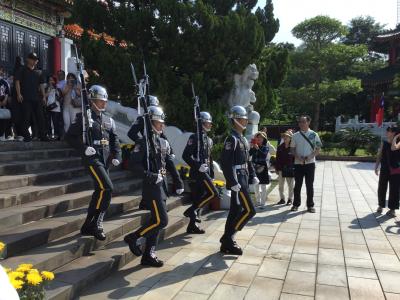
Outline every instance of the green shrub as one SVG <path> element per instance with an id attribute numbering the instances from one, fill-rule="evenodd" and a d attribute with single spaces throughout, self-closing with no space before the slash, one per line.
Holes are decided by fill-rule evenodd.
<path id="1" fill-rule="evenodd" d="M 349 156 L 354 156 L 357 150 L 361 148 L 365 148 L 367 144 L 372 143 L 372 141 L 376 141 L 377 137 L 368 130 L 364 128 L 357 129 L 351 128 L 347 128 L 339 131 L 340 139 L 339 145 L 346 150 Z"/>

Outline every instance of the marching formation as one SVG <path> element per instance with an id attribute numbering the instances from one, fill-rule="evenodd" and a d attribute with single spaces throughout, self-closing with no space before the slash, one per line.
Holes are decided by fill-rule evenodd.
<path id="1" fill-rule="evenodd" d="M 165 115 L 156 96 L 148 95 L 149 87 L 149 78 L 145 71 L 143 79 L 137 81 L 133 66 L 131 67 L 138 93 L 138 110 L 143 112 L 131 127 L 128 133 L 129 138 L 134 142 L 134 171 L 142 175 L 142 199 L 139 208 L 149 210 L 151 218 L 141 227 L 123 238 L 133 255 L 141 256 L 141 265 L 160 267 L 164 264 L 156 255 L 155 248 L 160 230 L 167 226 L 168 218 L 166 201 L 169 195 L 166 178 L 167 171 L 171 176 L 178 195 L 184 192 L 183 182 L 173 162 L 174 155 L 171 147 L 163 132 L 165 119 Z M 103 229 L 103 219 L 111 200 L 113 185 L 109 175 L 110 164 L 117 166 L 121 163 L 121 151 L 114 120 L 105 113 L 108 97 L 106 89 L 96 84 L 86 90 L 81 66 L 78 61 L 82 86 L 82 113 L 77 115 L 75 122 L 71 125 L 66 135 L 66 141 L 81 154 L 83 163 L 94 182 L 94 190 L 85 221 L 81 228 L 81 234 L 93 236 L 99 240 L 106 240 L 106 234 Z M 241 230 L 256 213 L 254 205 L 250 198 L 249 185 L 259 183 L 250 155 L 250 146 L 243 134 L 248 122 L 247 111 L 241 106 L 231 107 L 229 118 L 232 126 L 232 132 L 226 138 L 222 155 L 222 170 L 227 181 L 225 186 L 231 190 L 231 202 L 224 233 L 220 240 L 221 244 L 220 251 L 227 254 L 242 255 L 242 250 L 234 238 L 236 232 Z M 191 189 L 195 195 L 192 205 L 183 213 L 189 220 L 187 234 L 205 234 L 204 230 L 200 228 L 200 210 L 219 194 L 213 182 L 214 176 L 212 153 L 213 141 L 209 134 L 213 125 L 211 113 L 200 110 L 200 104 L 192 86 L 194 98 L 194 116 L 196 123 L 196 133 L 190 136 L 182 155 L 183 160 L 190 166 Z"/>

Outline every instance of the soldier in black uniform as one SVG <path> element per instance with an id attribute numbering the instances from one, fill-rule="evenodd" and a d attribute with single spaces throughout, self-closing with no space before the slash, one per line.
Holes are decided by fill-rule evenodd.
<path id="1" fill-rule="evenodd" d="M 249 194 L 249 183 L 257 184 L 259 181 L 255 174 L 254 168 L 250 160 L 249 153 L 249 146 L 248 142 L 242 133 L 246 128 L 248 121 L 246 109 L 241 106 L 235 106 L 231 108 L 230 117 L 233 128 L 231 134 L 226 138 L 223 151 L 221 157 L 221 165 L 226 181 L 226 187 L 231 190 L 231 201 L 229 213 L 226 223 L 224 234 L 221 239 L 221 252 L 239 255 L 242 255 L 242 250 L 233 239 L 236 232 L 241 230 L 246 224 L 255 214 L 255 209 Z"/>
<path id="2" fill-rule="evenodd" d="M 143 116 L 138 116 L 137 118 L 131 127 L 127 134 L 130 139 L 136 143 L 137 143 L 143 138 L 144 124 L 144 120 Z M 149 95 L 147 99 L 148 99 L 147 103 L 149 107 L 151 106 L 158 107 L 159 105 L 159 101 L 157 97 L 152 95 Z M 145 210 L 150 210 L 147 206 L 143 198 L 139 204 L 139 208 Z M 166 136 L 162 133 L 161 132 L 161 137 L 167 140 Z M 171 147 L 171 155 L 173 155 L 174 157 L 173 152 Z"/>
<path id="3" fill-rule="evenodd" d="M 114 120 L 110 117 L 104 114 L 105 109 L 108 97 L 106 89 L 97 85 L 90 87 L 88 97 L 91 104 L 91 115 L 93 122 L 93 126 L 91 130 L 92 140 L 92 146 L 88 146 L 83 143 L 82 134 L 82 114 L 77 114 L 75 121 L 70 127 L 65 137 L 66 141 L 81 154 L 83 163 L 94 182 L 94 190 L 91 201 L 89 205 L 86 219 L 81 229 L 81 235 L 91 235 L 100 240 L 105 240 L 106 238 L 103 228 L 103 218 L 110 204 L 113 189 L 113 185 L 109 176 L 108 170 L 110 165 L 119 166 L 121 159 L 121 153 L 120 146 L 115 126 Z"/>
<path id="4" fill-rule="evenodd" d="M 211 155 L 211 151 L 213 144 L 212 139 L 207 136 L 207 132 L 211 131 L 212 123 L 212 116 L 207 112 L 200 112 L 200 117 L 203 128 L 203 145 L 204 149 L 199 149 L 202 151 L 205 158 L 205 163 L 201 164 L 199 160 L 200 155 L 198 152 L 199 146 L 197 134 L 194 134 L 190 136 L 182 155 L 183 160 L 190 166 L 190 178 L 196 181 L 193 185 L 195 198 L 192 205 L 184 212 L 184 216 L 189 217 L 190 221 L 187 228 L 187 233 L 199 234 L 203 234 L 206 232 L 195 224 L 201 221 L 197 216 L 197 211 L 205 206 L 209 201 L 215 197 L 218 197 L 218 192 L 213 183 L 212 179 L 214 178 L 213 161 Z"/>
<path id="5" fill-rule="evenodd" d="M 149 115 L 153 126 L 147 130 L 153 130 L 154 143 L 156 147 L 156 155 L 157 165 L 161 168 L 158 170 L 150 170 L 149 166 L 151 162 L 147 154 L 147 144 L 142 140 L 136 143 L 135 147 L 136 155 L 142 158 L 143 183 L 142 187 L 142 197 L 151 213 L 151 219 L 136 231 L 124 237 L 124 241 L 128 244 L 130 249 L 134 255 L 139 256 L 143 255 L 141 261 L 142 265 L 157 267 L 161 267 L 164 263 L 155 256 L 155 247 L 159 231 L 163 228 L 167 226 L 168 220 L 166 202 L 168 194 L 166 183 L 166 171 L 168 170 L 173 177 L 176 188 L 176 192 L 178 195 L 183 193 L 183 183 L 173 163 L 171 153 L 171 149 L 167 140 L 161 137 L 165 117 L 161 107 L 149 106 Z M 146 245 L 143 253 L 141 248 L 142 238 L 146 239 Z"/>

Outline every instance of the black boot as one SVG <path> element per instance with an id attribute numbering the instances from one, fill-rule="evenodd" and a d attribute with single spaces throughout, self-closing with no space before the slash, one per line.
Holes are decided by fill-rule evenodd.
<path id="1" fill-rule="evenodd" d="M 186 217 L 191 218 L 189 219 L 194 219 L 196 223 L 201 223 L 201 221 L 197 214 L 193 209 L 192 206 L 190 207 L 184 211 L 183 215 Z"/>
<path id="2" fill-rule="evenodd" d="M 163 266 L 164 262 L 158 259 L 155 254 L 154 249 L 154 247 L 152 247 L 151 251 L 142 256 L 141 263 L 141 265 L 146 266 L 156 267 L 158 268 Z"/>
<path id="3" fill-rule="evenodd" d="M 141 249 L 139 245 L 137 245 L 137 240 L 138 238 L 136 234 L 134 233 L 132 234 L 126 235 L 124 238 L 125 243 L 127 243 L 131 252 L 136 256 L 140 256 L 143 254 Z"/>
<path id="4" fill-rule="evenodd" d="M 99 212 L 97 213 L 96 213 L 93 224 L 93 236 L 97 239 L 101 241 L 104 241 L 106 238 L 106 236 L 103 229 L 103 219 L 105 215 L 105 212 Z"/>
<path id="5" fill-rule="evenodd" d="M 220 240 L 221 243 L 220 252 L 227 254 L 240 255 L 244 254 L 240 246 L 236 245 L 238 244 L 230 238 L 229 239 L 224 237 L 223 236 Z"/>
<path id="6" fill-rule="evenodd" d="M 194 223 L 190 222 L 187 228 L 187 233 L 192 234 L 204 234 L 205 232 L 205 230 L 201 229 Z"/>

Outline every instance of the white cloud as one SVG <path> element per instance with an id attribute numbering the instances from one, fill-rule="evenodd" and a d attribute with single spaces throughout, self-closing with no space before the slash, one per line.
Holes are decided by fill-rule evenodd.
<path id="1" fill-rule="evenodd" d="M 280 19 L 280 29 L 275 37 L 274 42 L 291 42 L 299 45 L 300 42 L 293 37 L 291 33 L 292 28 L 305 19 L 313 17 L 317 15 L 327 15 L 331 17 L 336 18 L 346 24 L 353 18 L 362 15 L 369 15 L 375 18 L 375 20 L 383 24 L 387 24 L 387 28 L 393 28 L 396 26 L 397 14 L 397 0 L 309 0 L 273 0 L 275 16 Z M 258 6 L 265 7 L 265 0 L 260 0 Z"/>

